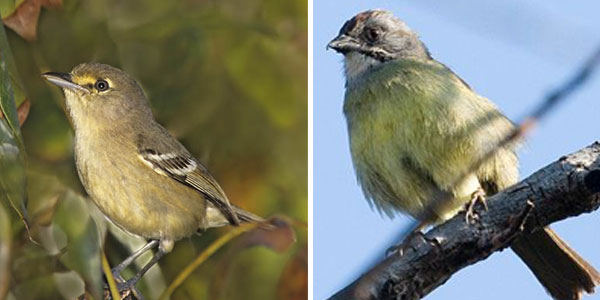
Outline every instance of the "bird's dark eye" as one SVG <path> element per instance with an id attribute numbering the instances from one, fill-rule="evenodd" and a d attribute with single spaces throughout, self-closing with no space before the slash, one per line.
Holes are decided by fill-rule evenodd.
<path id="1" fill-rule="evenodd" d="M 101 92 L 104 91 L 108 90 L 109 86 L 108 82 L 102 79 L 100 79 L 96 81 L 95 85 L 94 85 L 97 90 Z"/>
<path id="2" fill-rule="evenodd" d="M 381 31 L 379 29 L 375 28 L 367 28 L 365 31 L 365 35 L 366 39 L 370 42 L 374 42 L 378 41 L 381 35 Z"/>

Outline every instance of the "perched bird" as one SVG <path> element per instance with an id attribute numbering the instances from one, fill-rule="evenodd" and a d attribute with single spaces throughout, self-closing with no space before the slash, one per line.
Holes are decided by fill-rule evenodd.
<path id="1" fill-rule="evenodd" d="M 470 167 L 513 129 L 513 125 L 496 107 L 492 102 L 476 93 L 460 78 L 447 67 L 434 59 L 415 33 L 388 11 L 370 10 L 358 14 L 344 24 L 339 33 L 327 46 L 344 55 L 346 86 L 344 108 L 349 134 L 351 154 L 358 180 L 367 199 L 377 210 L 390 216 L 405 212 L 425 224 L 434 224 L 449 219 L 482 192 L 489 196 L 516 183 L 518 179 L 518 162 L 513 145 L 498 150 L 495 155 L 471 174 L 467 172 Z M 599 273 L 548 228 L 544 228 L 513 243 L 512 248 L 528 266 L 553 298 L 561 300 L 580 299 L 582 292 L 592 293 L 600 278 Z M 442 194 L 449 200 L 443 205 L 429 205 Z M 469 175 L 456 185 L 459 176 L 465 172 Z"/>
<path id="2" fill-rule="evenodd" d="M 107 65 L 95 63 L 84 63 L 77 66 L 69 73 L 48 72 L 42 75 L 48 81 L 62 88 L 66 99 L 66 106 L 75 134 L 75 162 L 80 179 L 85 189 L 98 208 L 116 225 L 128 232 L 150 240 L 147 244 L 112 270 L 116 276 L 140 255 L 158 245 L 158 250 L 150 262 L 137 274 L 124 285 L 133 286 L 145 272 L 165 254 L 171 251 L 175 241 L 191 235 L 199 230 L 227 225 L 237 226 L 242 222 L 262 222 L 261 218 L 232 205 L 217 182 L 208 172 L 206 168 L 187 151 L 185 147 L 162 126 L 155 121 L 147 100 L 139 84 L 125 72 Z"/>

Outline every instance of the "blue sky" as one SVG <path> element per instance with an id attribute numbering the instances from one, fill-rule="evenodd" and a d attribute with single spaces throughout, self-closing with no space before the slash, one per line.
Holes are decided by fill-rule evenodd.
<path id="1" fill-rule="evenodd" d="M 600 1 L 578 1 L 576 6 L 573 2 L 555 0 L 457 1 L 437 1 L 431 0 L 403 1 L 316 0 L 314 5 L 314 299 L 324 299 L 356 278 L 373 260 L 383 257 L 383 250 L 395 242 L 395 238 L 411 221 L 403 217 L 390 220 L 371 210 L 356 182 L 349 153 L 345 121 L 341 112 L 344 89 L 341 56 L 325 49 L 326 43 L 336 35 L 344 21 L 361 11 L 373 8 L 384 8 L 392 11 L 420 35 L 435 58 L 449 66 L 478 92 L 492 100 L 513 120 L 518 120 L 540 101 L 552 88 L 561 83 L 600 45 Z M 521 176 L 525 177 L 561 156 L 588 145 L 599 139 L 600 97 L 600 71 L 589 83 L 541 123 L 520 152 Z M 532 274 L 511 251 L 504 251 L 493 255 L 485 261 L 461 270 L 446 283 L 429 295 L 426 299 L 549 299 Z M 575 249 L 600 270 L 600 240 L 594 232 L 600 223 L 600 212 L 562 221 L 551 226 Z M 583 299 L 600 299 L 599 294 Z"/>

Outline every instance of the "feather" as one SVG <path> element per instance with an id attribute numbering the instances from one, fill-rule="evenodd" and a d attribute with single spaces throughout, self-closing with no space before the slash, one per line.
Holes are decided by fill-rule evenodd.
<path id="1" fill-rule="evenodd" d="M 153 149 L 139 149 L 139 157 L 143 163 L 151 168 L 157 173 L 174 179 L 198 191 L 227 218 L 230 224 L 235 225 L 239 225 L 239 218 L 230 204 L 224 192 L 208 172 L 192 157 L 188 155 L 173 152 L 165 153 L 161 153 Z"/>

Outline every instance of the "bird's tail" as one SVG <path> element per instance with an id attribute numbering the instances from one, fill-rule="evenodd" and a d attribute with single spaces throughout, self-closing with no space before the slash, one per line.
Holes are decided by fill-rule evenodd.
<path id="1" fill-rule="evenodd" d="M 225 217 L 223 215 L 221 211 L 213 206 L 214 205 L 208 204 L 207 208 L 204 228 L 220 227 L 222 226 L 231 225 L 230 221 Z M 269 229 L 273 227 L 265 219 L 254 214 L 244 210 L 234 205 L 231 205 L 232 210 L 237 216 L 239 220 L 243 223 L 259 223 L 261 228 Z"/>
<path id="2" fill-rule="evenodd" d="M 555 300 L 579 300 L 584 292 L 593 293 L 595 286 L 600 285 L 600 273 L 572 249 L 555 233 L 549 227 L 545 229 L 528 235 L 521 238 L 512 244 L 513 251 L 524 261 L 547 291 Z"/>
<path id="3" fill-rule="evenodd" d="M 233 210 L 237 215 L 239 220 L 246 223 L 260 223 L 265 222 L 265 219 L 254 214 L 244 210 L 234 205 L 232 205 Z"/>

